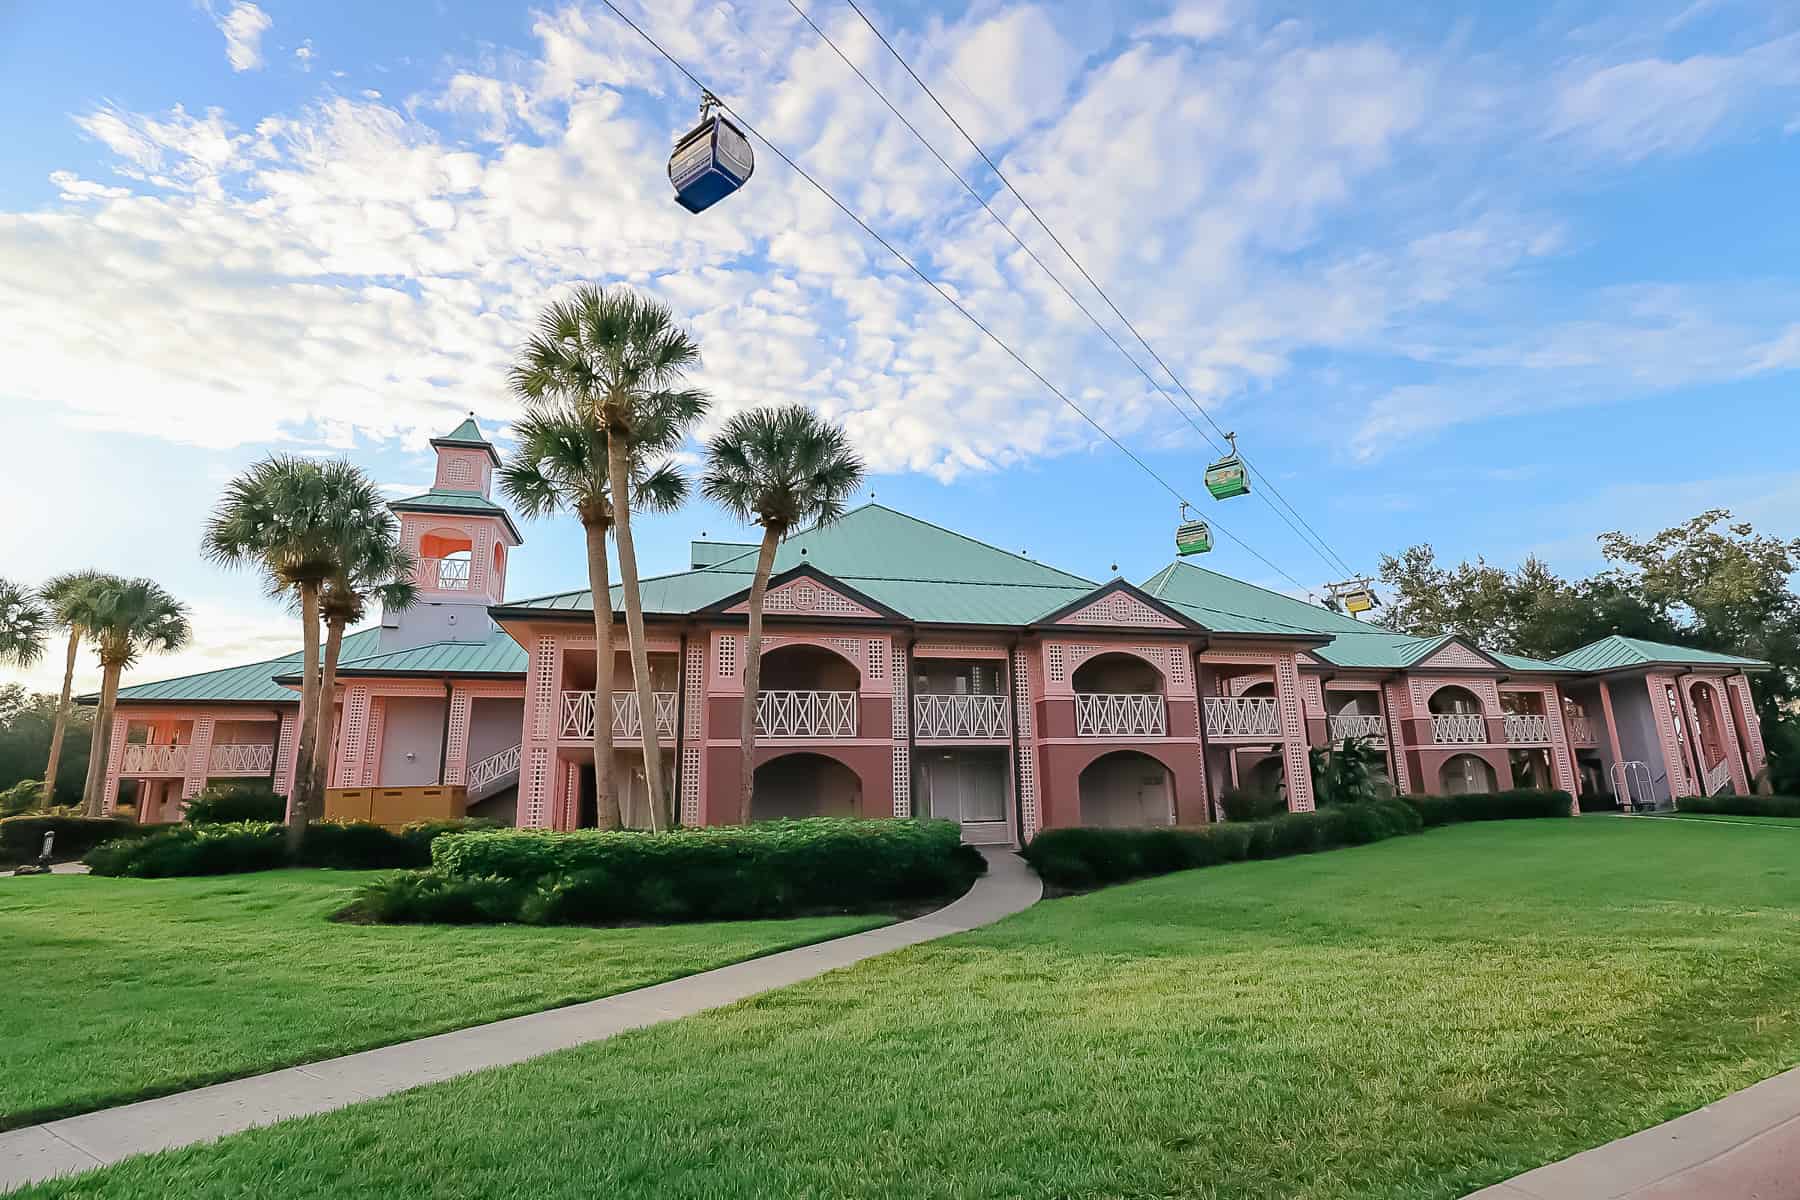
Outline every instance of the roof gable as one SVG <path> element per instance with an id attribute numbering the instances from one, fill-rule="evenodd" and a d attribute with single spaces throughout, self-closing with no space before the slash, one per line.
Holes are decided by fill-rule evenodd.
<path id="1" fill-rule="evenodd" d="M 1769 664 L 1761 660 L 1614 634 L 1553 659 L 1556 666 L 1571 670 L 1596 672 L 1662 664 L 1686 666 L 1716 666 L 1755 670 L 1768 668 Z"/>
<path id="2" fill-rule="evenodd" d="M 482 434 L 471 412 L 457 427 L 448 434 L 430 439 L 430 443 L 434 448 L 447 447 L 460 447 L 483 449 L 495 467 L 502 464 L 497 452 Z"/>
<path id="3" fill-rule="evenodd" d="M 1418 670 L 1459 670 L 1493 671 L 1504 669 L 1504 664 L 1460 637 L 1450 636 L 1440 639 L 1442 644 L 1414 664 Z"/>
<path id="4" fill-rule="evenodd" d="M 807 563 L 770 577 L 763 601 L 764 615 L 801 616 L 828 618 L 898 618 L 904 615 L 846 585 Z M 707 611 L 747 614 L 749 606 L 749 587 L 709 606 Z"/>
<path id="5" fill-rule="evenodd" d="M 1118 626 L 1180 630 L 1203 630 L 1204 626 L 1194 619 L 1122 579 L 1115 579 L 1101 587 L 1067 602 L 1039 617 L 1033 624 L 1079 626 Z"/>

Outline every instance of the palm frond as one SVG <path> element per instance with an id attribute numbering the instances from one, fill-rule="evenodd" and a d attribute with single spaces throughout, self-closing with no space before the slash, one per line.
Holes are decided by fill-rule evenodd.
<path id="1" fill-rule="evenodd" d="M 842 427 L 823 418 L 802 404 L 748 410 L 731 417 L 708 445 L 707 466 L 701 481 L 701 492 L 742 523 L 762 525 L 783 537 L 798 527 L 825 525 L 841 516 L 864 476 L 865 468 Z"/>
<path id="2" fill-rule="evenodd" d="M 0 578 L 0 662 L 28 667 L 42 656 L 46 641 L 55 621 L 54 614 L 35 589 Z"/>

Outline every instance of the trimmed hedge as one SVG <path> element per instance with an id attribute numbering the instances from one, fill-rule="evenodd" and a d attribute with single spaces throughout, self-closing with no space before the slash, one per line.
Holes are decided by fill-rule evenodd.
<path id="1" fill-rule="evenodd" d="M 362 889 L 347 915 L 382 922 L 455 922 L 513 920 L 536 924 L 559 924 L 764 918 L 820 911 L 863 911 L 961 893 L 986 869 L 979 852 L 962 844 L 959 825 L 950 821 L 810 818 L 649 834 L 620 831 L 557 832 L 508 830 L 454 834 L 432 843 L 433 870 L 374 883 Z"/>
<path id="2" fill-rule="evenodd" d="M 1275 793 L 1244 788 L 1227 788 L 1220 795 L 1220 805 L 1227 821 L 1244 822 L 1273 818 L 1286 810 L 1285 800 Z"/>
<path id="3" fill-rule="evenodd" d="M 286 798 L 275 794 L 267 784 L 255 785 L 237 784 L 207 788 L 188 801 L 183 813 L 185 824 L 196 825 L 247 822 L 284 822 L 286 815 Z"/>
<path id="4" fill-rule="evenodd" d="M 442 834 L 494 827 L 491 821 L 419 822 L 396 832 L 373 824 L 324 822 L 310 825 L 299 856 L 291 858 L 286 849 L 286 827 L 275 822 L 247 822 L 151 827 L 136 839 L 108 843 L 92 849 L 84 860 L 96 875 L 152 878 L 240 873 L 294 866 L 357 869 L 421 868 L 430 864 L 432 840 Z"/>
<path id="5" fill-rule="evenodd" d="M 1040 832 L 1022 853 L 1046 883 L 1073 891 L 1142 877 L 1251 859 L 1266 859 L 1371 842 L 1420 831 L 1423 821 L 1413 807 L 1391 799 L 1367 803 L 1336 805 L 1310 812 L 1290 813 L 1264 820 L 1231 822 L 1184 828 L 1117 829 L 1061 828 Z"/>
<path id="6" fill-rule="evenodd" d="M 1417 811 L 1427 827 L 1469 821 L 1570 817 L 1573 811 L 1575 801 L 1569 792 L 1558 790 L 1515 789 L 1497 793 L 1454 795 L 1408 795 L 1400 798 Z"/>
<path id="7" fill-rule="evenodd" d="M 40 854 L 44 833 L 55 832 L 53 857 L 59 860 L 78 858 L 100 844 L 113 840 L 141 837 L 148 831 L 132 822 L 115 817 L 90 818 L 82 816 L 53 813 L 20 815 L 0 820 L 0 862 L 14 863 L 35 862 Z"/>
<path id="8" fill-rule="evenodd" d="M 1681 797 L 1677 804 L 1678 811 L 1730 815 L 1800 818 L 1800 797 L 1752 795 L 1720 795 L 1711 797 Z"/>

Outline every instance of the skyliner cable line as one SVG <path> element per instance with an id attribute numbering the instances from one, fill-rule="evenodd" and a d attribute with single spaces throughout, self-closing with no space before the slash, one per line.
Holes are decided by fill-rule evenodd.
<path id="1" fill-rule="evenodd" d="M 606 7 L 715 104 L 717 110 L 727 115 L 745 132 L 754 137 L 863 230 L 1013 360 L 1164 489 L 1181 505 L 1194 506 L 1176 487 L 1046 377 L 923 270 L 912 259 L 867 222 L 727 102 L 721 98 L 612 0 L 601 0 Z M 1309 596 L 1312 590 L 1240 537 L 1215 524 L 1218 529 L 1263 564 Z"/>
<path id="2" fill-rule="evenodd" d="M 1176 385 L 1194 407 L 1222 437 L 1229 437 L 1227 432 L 1194 396 L 1182 380 L 1163 359 L 1137 328 L 1112 300 L 1103 287 L 1098 283 L 1044 219 L 1022 195 L 996 163 L 941 101 L 930 87 L 918 74 L 862 9 L 855 0 L 844 0 L 850 7 L 933 103 L 999 180 L 1051 239 L 1057 247 L 1087 282 L 1101 297 L 1113 313 L 1127 328 L 1163 371 Z M 1355 575 L 1355 570 L 1322 537 L 1317 531 L 1268 478 L 1266 474 L 1261 471 L 1245 456 L 1239 455 L 1246 466 L 1255 471 L 1266 487 L 1268 492 L 1273 494 L 1311 536 L 1311 544 L 1325 559 L 1329 567 L 1335 560 L 1336 569 L 1341 569 L 1347 574 Z M 1308 538 L 1284 515 L 1284 519 L 1305 542 Z M 1265 501 L 1278 515 L 1282 515 L 1281 510 L 1264 494 Z M 923 137 L 914 129 L 915 136 Z M 1216 443 L 1212 443 L 1215 449 L 1219 448 Z M 789 0 L 790 5 L 794 5 L 794 0 Z M 1033 259 L 1041 262 L 1034 254 Z M 809 26 L 814 24 L 808 19 Z M 865 75 L 864 82 L 869 83 Z M 817 32 L 819 27 L 813 25 Z M 857 75 L 862 76 L 860 69 Z M 909 121 L 907 127 L 912 128 Z M 890 110 L 894 107 L 889 103 Z M 840 51 L 839 56 L 844 57 Z M 873 84 L 868 85 L 873 89 Z M 824 34 L 820 32 L 822 39 Z"/>

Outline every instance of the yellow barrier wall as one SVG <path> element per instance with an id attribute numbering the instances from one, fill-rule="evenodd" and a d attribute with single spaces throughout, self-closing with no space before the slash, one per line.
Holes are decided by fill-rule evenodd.
<path id="1" fill-rule="evenodd" d="M 325 800 L 325 820 L 370 822 L 395 829 L 417 821 L 454 819 L 464 817 L 467 808 L 466 789 L 462 785 L 386 788 L 347 788 L 327 789 Z"/>

